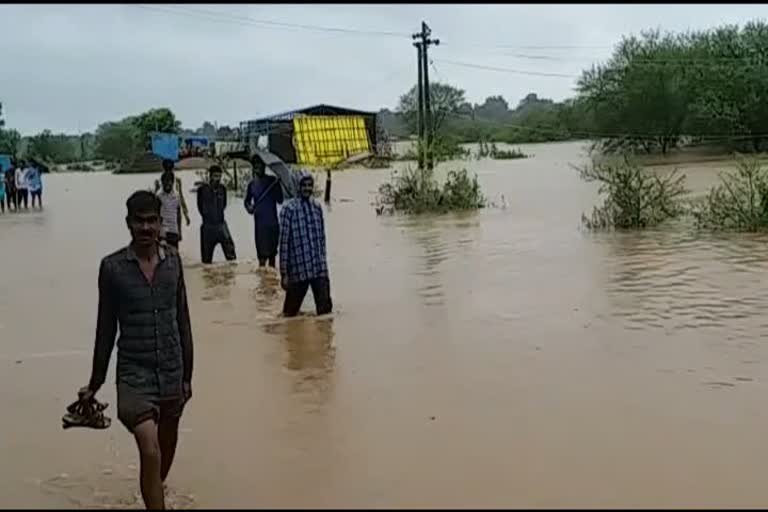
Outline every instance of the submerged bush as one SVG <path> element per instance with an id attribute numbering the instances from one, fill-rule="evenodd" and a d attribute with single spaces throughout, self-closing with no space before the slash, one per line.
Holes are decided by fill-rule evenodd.
<path id="1" fill-rule="evenodd" d="M 519 149 L 505 150 L 499 150 L 494 143 L 491 147 L 490 155 L 492 159 L 500 160 L 519 159 L 523 159 L 530 157 Z"/>
<path id="2" fill-rule="evenodd" d="M 645 171 L 641 166 L 625 157 L 623 161 L 606 163 L 593 163 L 579 169 L 582 179 L 588 182 L 596 182 L 600 184 L 599 193 L 605 197 L 602 205 L 595 207 L 590 217 L 582 214 L 582 221 L 587 228 L 592 230 L 613 229 L 632 229 L 645 228 L 657 225 L 669 219 L 677 217 L 686 212 L 683 197 L 687 192 L 684 186 L 685 175 L 679 175 L 676 170 L 663 176 Z"/>
<path id="3" fill-rule="evenodd" d="M 480 141 L 478 145 L 478 150 L 474 156 L 476 160 L 487 158 L 502 160 L 527 158 L 530 157 L 519 149 L 505 150 L 498 148 L 495 142 L 488 143 L 484 141 Z"/>
<path id="4" fill-rule="evenodd" d="M 450 171 L 445 182 L 441 186 L 435 178 L 433 172 L 428 170 L 415 170 L 409 167 L 401 173 L 394 172 L 391 181 L 380 186 L 377 201 L 377 213 L 400 211 L 413 214 L 431 212 L 442 212 L 483 208 L 487 202 L 482 193 L 476 176 L 470 177 L 465 168 L 459 171 Z"/>
<path id="5" fill-rule="evenodd" d="M 746 159 L 739 157 L 736 172 L 720 173 L 721 183 L 712 188 L 704 199 L 695 204 L 692 212 L 699 228 L 718 230 L 755 231 L 768 228 L 768 170 L 756 159 Z"/>

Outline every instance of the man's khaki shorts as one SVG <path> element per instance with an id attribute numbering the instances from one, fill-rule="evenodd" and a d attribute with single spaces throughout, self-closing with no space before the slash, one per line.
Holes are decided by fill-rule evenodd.
<path id="1" fill-rule="evenodd" d="M 181 417 L 186 401 L 183 396 L 173 397 L 160 397 L 152 395 L 143 394 L 132 388 L 118 385 L 117 396 L 118 420 L 132 433 L 134 428 L 143 422 L 152 419 L 157 423 L 161 423 L 173 420 L 176 421 Z"/>

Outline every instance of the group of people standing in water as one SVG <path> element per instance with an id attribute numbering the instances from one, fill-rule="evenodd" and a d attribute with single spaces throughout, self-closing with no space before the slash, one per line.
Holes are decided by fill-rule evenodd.
<path id="1" fill-rule="evenodd" d="M 303 172 L 299 178 L 298 197 L 285 201 L 280 178 L 266 174 L 266 165 L 258 155 L 251 159 L 253 175 L 246 192 L 244 207 L 254 219 L 254 239 L 260 268 L 276 268 L 279 254 L 279 268 L 282 288 L 287 292 L 283 312 L 285 316 L 296 316 L 308 291 L 312 289 L 318 314 L 331 313 L 332 307 L 328 274 L 325 229 L 323 209 L 314 198 L 314 177 L 309 173 Z M 208 179 L 197 186 L 197 208 L 202 220 L 200 228 L 200 247 L 201 259 L 204 264 L 212 263 L 215 248 L 220 245 L 226 261 L 237 260 L 236 248 L 224 214 L 228 204 L 228 192 L 222 181 L 223 171 L 219 165 L 212 165 L 208 170 Z M 174 175 L 174 162 L 164 159 L 162 176 L 155 183 L 155 193 L 160 201 L 161 215 L 160 241 L 177 249 L 182 239 L 182 222 L 190 225 L 189 214 L 180 179 Z M 282 205 L 280 216 L 277 209 Z"/>
<path id="2" fill-rule="evenodd" d="M 30 197 L 32 208 L 42 209 L 42 196 L 43 188 L 41 167 L 36 160 L 30 158 L 28 162 L 24 160 L 12 161 L 10 166 L 1 173 L 0 180 L 0 214 L 7 212 L 18 212 L 29 209 Z"/>

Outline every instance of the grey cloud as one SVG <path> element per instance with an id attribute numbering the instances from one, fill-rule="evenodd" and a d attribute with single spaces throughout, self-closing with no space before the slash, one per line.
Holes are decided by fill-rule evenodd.
<path id="1" fill-rule="evenodd" d="M 762 5 L 218 5 L 139 6 L 131 5 L 0 5 L 0 46 L 4 56 L 0 70 L 0 95 L 8 124 L 28 135 L 46 128 L 59 131 L 93 130 L 98 124 L 158 106 L 172 107 L 185 126 L 197 127 L 206 119 L 231 124 L 261 114 L 322 102 L 367 109 L 396 106 L 398 97 L 415 82 L 415 52 L 408 38 L 339 34 L 261 25 L 245 18 L 413 34 L 425 18 L 444 44 L 432 50 L 436 70 L 432 79 L 444 80 L 466 89 L 469 101 L 480 102 L 489 95 L 502 94 L 513 104 L 530 91 L 559 100 L 571 95 L 574 79 L 518 75 L 449 65 L 440 59 L 523 70 L 577 74 L 593 61 L 605 59 L 621 36 L 650 28 L 685 30 L 746 21 L 767 16 L 768 7 Z M 593 47 L 555 50 L 503 49 L 499 46 L 543 46 Z M 554 56 L 564 60 L 525 59 L 520 54 Z M 217 14 L 200 14 L 199 9 Z"/>

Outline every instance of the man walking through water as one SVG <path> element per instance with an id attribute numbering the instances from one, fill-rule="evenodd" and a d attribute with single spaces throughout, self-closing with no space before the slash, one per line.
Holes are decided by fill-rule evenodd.
<path id="1" fill-rule="evenodd" d="M 160 179 L 156 180 L 155 179 L 154 190 L 157 195 L 163 188 L 162 182 L 163 176 L 169 174 L 174 178 L 176 193 L 182 214 L 187 226 L 191 224 L 189 215 L 188 208 L 183 192 L 181 179 L 175 176 L 174 171 L 175 164 L 174 164 L 173 160 L 167 159 L 163 159 L 162 164 L 163 172 Z"/>
<path id="2" fill-rule="evenodd" d="M 174 177 L 172 172 L 164 171 L 161 177 L 162 189 L 157 195 L 161 203 L 161 227 L 160 238 L 178 250 L 181 239 L 182 227 L 181 220 L 182 216 L 179 198 L 173 189 L 174 185 Z"/>
<path id="3" fill-rule="evenodd" d="M 212 165 L 209 169 L 209 182 L 201 184 L 197 191 L 197 206 L 202 219 L 202 224 L 200 233 L 201 257 L 203 264 L 211 264 L 215 247 L 220 244 L 228 262 L 236 259 L 235 246 L 230 234 L 224 215 L 227 204 L 227 192 L 221 181 L 223 170 L 217 165 Z"/>
<path id="4" fill-rule="evenodd" d="M 280 262 L 281 284 L 286 293 L 283 311 L 284 317 L 295 317 L 298 313 L 309 288 L 311 286 L 318 316 L 332 312 L 332 302 L 326 252 L 326 238 L 322 206 L 313 198 L 314 180 L 311 174 L 303 172 L 299 180 L 299 197 L 288 201 L 280 213 Z"/>
<path id="5" fill-rule="evenodd" d="M 93 365 L 89 384 L 80 390 L 79 399 L 87 403 L 104 384 L 118 327 L 120 331 L 116 369 L 118 418 L 135 437 L 140 457 L 140 488 L 147 509 L 165 509 L 163 485 L 169 473 L 176 449 L 179 423 L 184 406 L 191 397 L 191 384 L 193 360 L 193 344 L 182 263 L 177 252 L 172 248 L 159 244 L 158 240 L 161 224 L 159 199 L 150 191 L 137 191 L 127 199 L 127 224 L 132 240 L 128 246 L 104 258 L 101 262 L 98 279 L 99 299 Z"/>
<path id="6" fill-rule="evenodd" d="M 258 261 L 261 268 L 265 267 L 268 261 L 270 267 L 275 268 L 280 232 L 277 210 L 277 205 L 283 202 L 283 196 L 282 187 L 278 179 L 273 176 L 266 175 L 264 163 L 257 154 L 252 160 L 254 177 L 248 186 L 244 204 L 247 211 L 254 216 L 255 240 Z"/>

